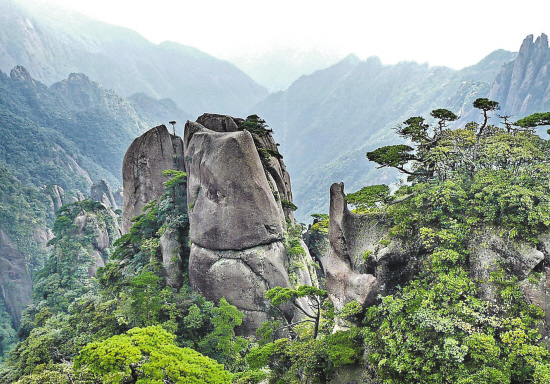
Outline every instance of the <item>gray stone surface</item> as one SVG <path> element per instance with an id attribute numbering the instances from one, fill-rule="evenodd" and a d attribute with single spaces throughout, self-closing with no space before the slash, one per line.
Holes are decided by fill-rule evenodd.
<path id="1" fill-rule="evenodd" d="M 20 253 L 4 231 L 0 229 L 0 297 L 4 302 L 8 312 L 12 319 L 14 330 L 19 327 L 22 311 L 31 303 L 32 283 L 31 277 L 26 268 L 26 259 L 24 255 Z"/>
<path id="2" fill-rule="evenodd" d="M 352 268 L 351 260 L 346 233 L 347 221 L 351 215 L 345 202 L 344 187 L 343 183 L 337 184 L 336 183 L 331 186 L 330 193 L 330 216 L 329 229 L 330 251 L 328 256 L 324 260 L 324 268 L 326 279 L 326 286 L 331 300 L 337 309 L 341 309 L 348 303 L 354 300 L 363 305 L 367 305 L 373 303 L 378 293 L 378 288 L 379 284 L 376 278 L 371 274 L 364 274 L 355 272 Z"/>
<path id="3" fill-rule="evenodd" d="M 282 216 L 261 164 L 257 151 L 250 133 L 245 131 L 220 133 L 209 130 L 197 123 L 187 122 L 184 139 L 186 168 L 188 172 L 188 182 L 187 189 L 190 226 L 190 238 L 193 243 L 212 250 L 240 250 L 281 240 L 283 236 L 284 217 Z"/>
<path id="4" fill-rule="evenodd" d="M 102 179 L 92 185 L 90 195 L 93 200 L 101 202 L 106 206 L 110 207 L 114 210 L 118 209 L 118 206 L 112 193 L 111 187 L 109 185 L 106 181 Z"/>
<path id="5" fill-rule="evenodd" d="M 490 282 L 492 272 L 495 272 L 502 268 L 509 274 L 517 277 L 520 281 L 526 279 L 531 272 L 545 259 L 545 254 L 536 248 L 534 244 L 530 244 L 517 239 L 511 240 L 503 238 L 497 230 L 493 229 L 486 229 L 477 236 L 471 239 L 469 243 L 470 276 L 480 284 L 482 294 L 485 299 L 493 301 L 496 300 L 497 287 Z"/>
<path id="6" fill-rule="evenodd" d="M 243 119 L 234 119 L 232 116 L 216 114 L 206 113 L 197 118 L 197 122 L 206 128 L 216 132 L 234 132 L 238 131 L 238 123 Z"/>
<path id="7" fill-rule="evenodd" d="M 239 251 L 225 250 L 210 250 L 192 243 L 189 264 L 189 276 L 191 285 L 209 300 L 218 303 L 223 296 L 228 302 L 247 314 L 240 332 L 246 335 L 253 335 L 258 327 L 266 320 L 269 306 L 265 296 L 266 291 L 277 286 L 292 287 L 287 273 L 288 263 L 284 246 L 281 241 L 265 244 Z M 293 318 L 294 314 L 291 306 L 283 306 L 282 309 L 289 320 Z"/>
<path id="8" fill-rule="evenodd" d="M 533 42 L 533 35 L 529 35 L 523 42 L 516 58 L 503 66 L 492 85 L 488 98 L 500 102 L 501 109 L 505 111 L 507 115 L 513 115 L 520 117 L 530 113 L 545 111 L 550 103 L 550 49 L 548 45 L 548 36 L 542 34 Z"/>
<path id="9" fill-rule="evenodd" d="M 172 169 L 184 171 L 183 154 L 183 145 L 180 137 L 170 135 L 165 125 L 153 128 L 134 140 L 125 155 L 123 163 L 123 219 L 122 230 L 127 234 L 132 224 L 130 219 L 142 213 L 143 207 L 151 201 L 161 196 L 164 191 L 164 182 L 170 178 L 162 175 L 163 170 Z"/>
<path id="10" fill-rule="evenodd" d="M 168 285 L 173 288 L 180 288 L 183 282 L 182 267 L 182 261 L 180 255 L 182 252 L 182 244 L 179 243 L 178 233 L 173 228 L 168 228 L 160 238 L 160 244 L 163 261 L 162 261 L 166 283 Z"/>

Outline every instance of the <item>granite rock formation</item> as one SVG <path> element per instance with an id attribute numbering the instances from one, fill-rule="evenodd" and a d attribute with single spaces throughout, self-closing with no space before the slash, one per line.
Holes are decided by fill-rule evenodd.
<path id="1" fill-rule="evenodd" d="M 74 234 L 75 241 L 80 241 L 85 247 L 90 257 L 88 264 L 88 277 L 94 276 L 99 268 L 105 266 L 106 256 L 113 244 L 122 234 L 121 228 L 118 222 L 118 218 L 111 208 L 106 206 L 104 211 L 100 214 L 92 212 L 84 211 L 80 215 L 75 218 L 74 223 L 77 230 Z M 84 239 L 91 233 L 91 242 L 87 243 Z"/>
<path id="2" fill-rule="evenodd" d="M 350 241 L 349 230 L 354 227 L 354 221 L 345 201 L 344 188 L 343 183 L 335 184 L 330 187 L 330 214 L 329 231 L 330 249 L 329 253 L 323 261 L 323 269 L 325 273 L 327 290 L 330 298 L 337 309 L 341 309 L 348 303 L 354 300 L 363 305 L 367 305 L 373 302 L 378 292 L 379 281 L 371 274 L 358 273 L 353 269 L 352 258 L 353 247 Z"/>
<path id="3" fill-rule="evenodd" d="M 19 327 L 22 312 L 31 302 L 32 282 L 31 277 L 26 264 L 27 259 L 16 247 L 5 232 L 0 229 L 0 298 L 4 303 L 8 312 L 12 319 L 12 323 L 14 330 Z"/>
<path id="4" fill-rule="evenodd" d="M 186 122 L 184 142 L 185 165 L 188 175 L 187 191 L 189 212 L 191 251 L 189 263 L 189 277 L 191 285 L 211 301 L 217 302 L 223 297 L 247 315 L 240 330 L 242 334 L 253 335 L 255 331 L 268 317 L 269 306 L 265 297 L 266 291 L 277 286 L 289 287 L 302 284 L 312 284 L 315 280 L 307 267 L 312 264 L 311 258 L 307 252 L 300 262 L 306 267 L 291 277 L 289 271 L 291 262 L 285 246 L 286 222 L 290 217 L 282 205 L 281 199 L 291 199 L 290 181 L 281 158 L 276 158 L 276 144 L 267 132 L 265 136 L 238 130 L 239 120 L 229 116 L 206 114 L 199 117 L 198 122 Z M 290 306 L 281 308 L 290 321 L 295 315 Z M 271 153 L 260 150 L 273 147 Z M 264 162 L 259 156 L 264 155 Z"/>
<path id="5" fill-rule="evenodd" d="M 163 176 L 163 171 L 170 169 L 185 171 L 183 160 L 183 144 L 181 138 L 171 135 L 165 125 L 161 125 L 153 128 L 134 140 L 125 154 L 123 165 L 123 220 L 122 227 L 123 233 L 129 233 L 132 218 L 142 213 L 142 209 L 146 204 L 162 195 L 164 191 L 164 182 L 168 180 L 169 176 Z"/>
<path id="6" fill-rule="evenodd" d="M 330 242 L 330 249 L 326 250 L 327 235 L 319 234 L 308 236 L 309 246 L 319 250 L 315 256 L 320 260 L 326 279 L 326 288 L 336 308 L 341 308 L 350 301 L 355 300 L 364 305 L 370 305 L 377 294 L 384 296 L 393 293 L 398 286 L 405 286 L 409 280 L 423 270 L 427 253 L 419 238 L 391 238 L 389 234 L 392 224 L 386 215 L 378 214 L 354 214 L 349 211 L 345 202 L 344 187 L 342 183 L 332 185 L 330 192 L 330 218 L 328 238 Z M 539 306 L 546 312 L 546 317 L 540 327 L 540 331 L 547 342 L 550 335 L 550 271 L 550 233 L 539 236 L 537 244 L 519 239 L 510 239 L 495 228 L 479 229 L 467 242 L 470 276 L 478 285 L 481 297 L 492 302 L 496 300 L 499 285 L 490 277 L 494 272 L 503 271 L 508 276 L 517 280 L 527 300 Z"/>
<path id="7" fill-rule="evenodd" d="M 533 35 L 526 36 L 516 58 L 503 66 L 491 88 L 488 99 L 499 101 L 501 109 L 508 115 L 513 115 L 516 119 L 532 113 L 546 111 L 550 108 L 550 52 L 547 35 L 543 34 L 533 42 Z"/>
<path id="8" fill-rule="evenodd" d="M 197 123 L 188 122 L 186 126 L 185 142 L 186 168 L 188 172 L 188 198 L 191 242 L 204 248 L 220 250 L 240 250 L 263 244 L 268 244 L 283 239 L 284 214 L 278 205 L 267 179 L 251 135 L 248 131 L 220 133 L 205 128 Z"/>
<path id="9" fill-rule="evenodd" d="M 93 200 L 103 203 L 106 207 L 110 207 L 114 210 L 118 209 L 118 206 L 113 195 L 111 188 L 107 182 L 103 179 L 97 182 L 92 185 L 90 195 Z"/>

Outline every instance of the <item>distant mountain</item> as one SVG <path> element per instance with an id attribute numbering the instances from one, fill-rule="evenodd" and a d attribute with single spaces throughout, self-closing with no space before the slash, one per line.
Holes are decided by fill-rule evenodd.
<path id="1" fill-rule="evenodd" d="M 228 55 L 226 59 L 235 64 L 258 83 L 266 87 L 269 91 L 273 92 L 283 90 L 287 88 L 302 75 L 308 75 L 318 70 L 325 69 L 341 60 L 343 57 L 331 52 L 323 51 L 319 49 L 301 49 L 289 47 L 274 47 L 273 49 L 263 52 L 258 52 L 252 51 L 245 55 Z"/>
<path id="2" fill-rule="evenodd" d="M 92 182 L 105 179 L 114 187 L 122 184 L 122 160 L 126 150 L 132 141 L 150 127 L 174 120 L 183 122 L 188 116 L 169 99 L 158 100 L 138 94 L 126 99 L 94 82 L 84 75 L 74 73 L 49 87 L 34 79 L 24 67 L 18 65 L 7 75 L 0 72 L 0 285 L 0 332 L 8 346 L 14 342 L 21 312 L 30 301 L 31 277 L 43 266 L 48 254 L 46 244 L 51 237 L 51 229 L 56 211 L 63 205 L 89 195 Z"/>
<path id="3" fill-rule="evenodd" d="M 23 66 L 17 66 L 10 73 L 10 77 L 0 72 L 0 136 L 2 140 L 0 147 L 0 162 L 24 184 L 38 186 L 56 184 L 67 190 L 89 191 L 92 180 L 106 179 L 114 187 L 121 184 L 121 169 L 124 153 L 133 139 L 152 126 L 168 123 L 169 119 L 184 121 L 189 116 L 178 109 L 172 100 L 156 100 L 146 96 L 135 95 L 130 99 L 124 99 L 116 93 L 92 81 L 86 75 L 73 73 L 67 78 L 48 87 L 33 78 Z"/>
<path id="4" fill-rule="evenodd" d="M 28 1 L 17 3 L 11 0 L 0 0 L 0 69 L 7 72 L 16 65 L 24 65 L 35 78 L 48 85 L 65 78 L 70 73 L 84 73 L 105 87 L 113 89 L 126 98 L 135 93 L 143 93 L 156 98 L 172 98 L 181 109 L 198 116 L 206 111 L 242 115 L 253 105 L 266 97 L 269 92 L 232 64 L 215 58 L 194 48 L 171 42 L 166 42 L 156 45 L 131 30 L 92 20 L 77 13 L 52 10 Z"/>
<path id="5" fill-rule="evenodd" d="M 489 98 L 500 102 L 502 110 L 511 115 L 522 117 L 537 112 L 550 110 L 550 51 L 547 35 L 543 34 L 533 42 L 533 35 L 529 35 L 523 42 L 516 59 L 507 63 L 501 70 L 492 85 L 489 94 Z"/>
<path id="6" fill-rule="evenodd" d="M 501 50 L 492 53 L 476 65 L 458 71 L 445 67 L 434 67 L 413 62 L 402 62 L 395 65 L 383 65 L 376 56 L 363 61 L 352 55 L 331 67 L 300 78 L 285 91 L 273 94 L 253 108 L 253 112 L 263 117 L 274 130 L 276 139 L 280 142 L 292 180 L 295 202 L 300 209 L 296 213 L 299 220 L 308 221 L 311 213 L 328 211 L 328 192 L 331 182 L 344 181 L 348 192 L 356 190 L 367 184 L 396 181 L 396 175 L 388 171 L 378 171 L 365 159 L 365 152 L 377 147 L 399 141 L 392 128 L 411 116 L 423 115 L 427 117 L 432 109 L 444 107 L 459 113 L 467 111 L 475 98 L 485 96 L 489 93 L 492 82 L 502 66 L 514 58 L 514 53 Z"/>

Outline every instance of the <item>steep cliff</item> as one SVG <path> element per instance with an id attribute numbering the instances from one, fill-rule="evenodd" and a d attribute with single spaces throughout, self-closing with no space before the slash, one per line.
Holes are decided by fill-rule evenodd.
<path id="1" fill-rule="evenodd" d="M 170 178 L 162 174 L 164 170 L 185 170 L 183 159 L 183 143 L 180 137 L 171 135 L 165 125 L 153 128 L 134 140 L 128 149 L 124 157 L 122 170 L 123 176 L 123 222 L 122 227 L 123 233 L 128 233 L 131 227 L 131 219 L 141 214 L 144 206 L 151 201 L 156 199 L 164 193 L 164 182 Z"/>
<path id="2" fill-rule="evenodd" d="M 293 223 L 287 208 L 283 208 L 283 200 L 291 199 L 290 180 L 272 137 L 265 129 L 241 130 L 243 121 L 220 115 L 202 115 L 197 123 L 189 122 L 185 126 L 184 149 L 188 183 L 187 188 L 190 228 L 191 251 L 189 263 L 189 277 L 191 285 L 211 301 L 218 302 L 223 296 L 246 315 L 241 332 L 250 336 L 268 317 L 269 306 L 265 296 L 266 291 L 277 286 L 291 287 L 295 284 L 311 284 L 315 279 L 308 268 L 312 263 L 311 257 L 305 252 L 299 256 L 302 269 L 291 276 L 292 261 L 288 252 L 287 239 L 289 230 Z M 296 315 L 288 305 L 283 310 L 289 321 Z"/>
<path id="3" fill-rule="evenodd" d="M 516 58 L 503 66 L 491 87 L 489 94 L 489 99 L 498 101 L 504 113 L 518 118 L 532 113 L 549 110 L 550 106 L 550 52 L 547 35 L 542 34 L 533 42 L 533 35 L 527 36 L 523 42 Z"/>
<path id="4" fill-rule="evenodd" d="M 420 236 L 407 238 L 391 236 L 392 220 L 387 215 L 378 213 L 360 214 L 351 213 L 346 205 L 343 183 L 332 185 L 330 192 L 330 220 L 328 236 L 330 247 L 326 248 L 327 236 L 312 237 L 313 232 L 310 227 L 308 246 L 321 249 L 318 255 L 326 278 L 326 286 L 329 296 L 337 308 L 341 308 L 354 299 L 364 305 L 374 304 L 373 299 L 379 294 L 383 296 L 395 293 L 397 288 L 406 286 L 410 280 L 425 270 L 428 253 Z M 512 282 L 517 282 L 526 300 L 530 303 L 539 305 L 547 314 L 540 326 L 541 334 L 545 337 L 550 335 L 550 269 L 550 235 L 546 233 L 539 236 L 536 242 L 510 238 L 499 228 L 484 227 L 476 230 L 474 235 L 468 238 L 467 245 L 469 275 L 478 285 L 480 297 L 494 303 L 502 286 L 502 281 L 496 278 L 496 274 L 504 273 L 502 278 Z"/>

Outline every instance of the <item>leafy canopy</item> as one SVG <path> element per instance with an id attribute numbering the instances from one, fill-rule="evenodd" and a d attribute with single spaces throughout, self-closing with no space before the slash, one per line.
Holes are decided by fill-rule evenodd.
<path id="1" fill-rule="evenodd" d="M 219 384 L 231 382 L 231 374 L 213 360 L 189 348 L 180 348 L 175 343 L 175 336 L 171 334 L 158 325 L 144 328 L 133 328 L 125 334 L 115 336 L 100 342 L 94 342 L 86 346 L 75 360 L 75 368 L 87 367 L 89 371 L 99 376 L 102 382 L 107 384 L 130 383 L 143 384 L 156 383 L 160 384 L 168 382 L 177 383 L 204 383 Z"/>

